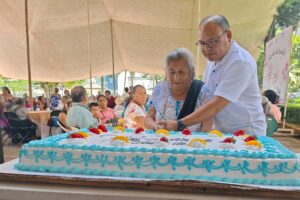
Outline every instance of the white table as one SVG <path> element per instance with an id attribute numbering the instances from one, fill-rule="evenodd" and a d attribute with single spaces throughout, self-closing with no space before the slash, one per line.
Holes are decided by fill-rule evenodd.
<path id="1" fill-rule="evenodd" d="M 33 122 L 38 126 L 37 135 L 38 136 L 40 136 L 42 138 L 48 137 L 49 136 L 49 132 L 50 128 L 47 124 L 49 119 L 50 119 L 50 111 L 30 111 L 29 114 L 32 119 Z"/>
<path id="2" fill-rule="evenodd" d="M 176 181 L 168 181 L 146 180 L 134 178 L 127 178 L 92 176 L 65 174 L 56 174 L 29 172 L 25 172 L 14 169 L 13 165 L 19 161 L 16 159 L 0 166 L 0 199 L 8 199 L 13 200 L 17 199 L 28 200 L 41 199 L 45 200 L 52 199 L 58 200 L 62 199 L 67 200 L 75 200 L 79 199 L 92 200 L 115 200 L 126 199 L 135 200 L 139 199 L 148 200 L 161 200 L 174 199 L 191 200 L 204 198 L 207 200 L 235 200 L 239 199 L 246 200 L 254 199 L 258 200 L 263 199 L 282 199 L 299 199 L 300 195 L 300 187 L 257 187 L 241 185 L 222 184 L 218 183 L 184 181 L 180 182 Z"/>

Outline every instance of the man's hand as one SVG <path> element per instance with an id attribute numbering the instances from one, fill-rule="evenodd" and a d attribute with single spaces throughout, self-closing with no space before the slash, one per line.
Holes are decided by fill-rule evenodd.
<path id="1" fill-rule="evenodd" d="M 178 127 L 177 121 L 173 120 L 166 120 L 162 121 L 159 121 L 158 124 L 159 125 L 163 127 L 164 129 L 168 130 L 172 130 L 176 131 Z"/>

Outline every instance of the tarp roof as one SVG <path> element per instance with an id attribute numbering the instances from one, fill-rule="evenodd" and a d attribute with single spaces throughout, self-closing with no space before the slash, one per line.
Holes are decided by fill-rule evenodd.
<path id="1" fill-rule="evenodd" d="M 186 47 L 192 51 L 196 62 L 197 58 L 197 49 L 195 45 L 197 38 L 197 26 L 200 19 L 212 14 L 222 14 L 227 17 L 231 25 L 234 39 L 256 56 L 258 52 L 258 45 L 262 43 L 278 6 L 283 0 L 89 0 L 90 29 L 90 51 L 92 71 L 92 76 L 99 76 L 112 74 L 112 44 L 111 35 L 113 35 L 115 68 L 115 73 L 126 70 L 154 74 L 163 74 L 164 58 L 169 51 L 177 47 Z M 89 74 L 88 27 L 87 0 L 28 0 L 29 33 L 32 76 L 32 80 L 60 82 L 88 78 Z M 1 0 L 0 7 L 0 74 L 4 76 L 19 79 L 27 79 L 26 43 L 25 26 L 25 4 L 23 0 Z M 206 61 L 201 57 L 196 73 L 201 74 Z"/>

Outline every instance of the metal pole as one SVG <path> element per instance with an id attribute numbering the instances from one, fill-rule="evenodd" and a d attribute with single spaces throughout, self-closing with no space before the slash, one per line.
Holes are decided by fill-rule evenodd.
<path id="1" fill-rule="evenodd" d="M 89 0 L 86 1 L 87 5 L 87 14 L 88 30 L 87 28 L 88 34 L 88 52 L 89 64 L 89 68 L 90 84 L 90 95 L 92 98 L 93 93 L 92 90 L 92 69 L 91 62 L 90 47 L 90 21 L 89 6 Z"/>
<path id="2" fill-rule="evenodd" d="M 197 63 L 198 71 L 198 75 L 200 75 L 201 68 L 200 67 L 200 49 L 197 45 L 196 49 L 197 53 L 196 51 L 197 56 L 196 54 Z M 200 22 L 201 18 L 201 0 L 198 0 L 198 23 Z"/>
<path id="3" fill-rule="evenodd" d="M 110 20 L 111 34 L 111 40 L 112 52 L 111 50 L 112 55 L 112 59 L 113 75 L 113 81 L 114 95 L 116 95 L 115 79 L 115 70 L 114 55 L 114 46 L 113 33 L 113 29 L 112 20 Z"/>
<path id="4" fill-rule="evenodd" d="M 29 37 L 28 15 L 28 0 L 25 0 L 25 19 L 26 35 L 26 46 L 27 58 L 28 74 L 28 79 L 29 95 L 29 101 L 32 106 L 33 104 L 32 89 L 31 72 L 30 54 L 30 44 Z"/>
<path id="5" fill-rule="evenodd" d="M 126 86 L 126 82 L 127 70 L 125 70 L 125 74 L 124 85 L 124 90 Z"/>

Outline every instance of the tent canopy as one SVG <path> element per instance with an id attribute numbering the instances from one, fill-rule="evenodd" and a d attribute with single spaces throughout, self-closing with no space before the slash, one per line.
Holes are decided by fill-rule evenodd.
<path id="1" fill-rule="evenodd" d="M 61 82 L 89 78 L 89 54 L 91 58 L 92 76 L 99 76 L 112 74 L 112 42 L 114 46 L 115 73 L 126 70 L 154 74 L 163 74 L 164 58 L 169 51 L 178 47 L 185 47 L 192 51 L 196 65 L 196 74 L 201 74 L 205 66 L 205 60 L 195 45 L 197 38 L 197 27 L 200 19 L 212 14 L 222 14 L 228 18 L 235 39 L 255 56 L 259 53 L 258 47 L 262 42 L 271 23 L 277 7 L 284 0 L 166 0 L 87 0 L 72 0 L 28 0 L 28 9 L 31 67 L 33 80 L 56 82 Z M 26 41 L 25 28 L 25 5 L 23 0 L 1 0 L 0 9 L 0 74 L 4 76 L 19 79 L 27 79 Z M 90 33 L 90 55 L 88 47 L 88 29 Z M 89 5 L 90 26 L 88 26 L 88 3 Z"/>

